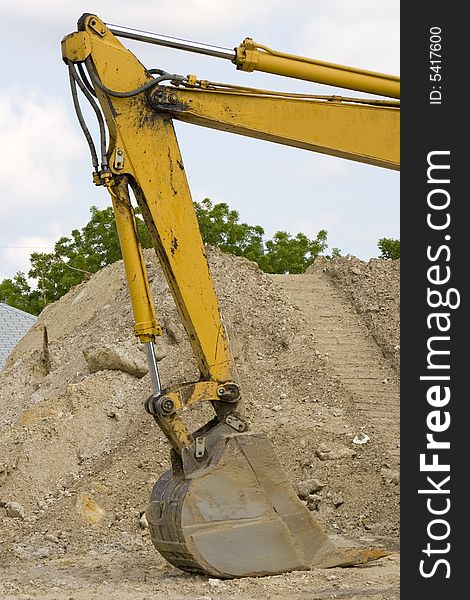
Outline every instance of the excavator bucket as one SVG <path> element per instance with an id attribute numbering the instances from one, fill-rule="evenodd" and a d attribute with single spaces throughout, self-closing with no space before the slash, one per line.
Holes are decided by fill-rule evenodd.
<path id="1" fill-rule="evenodd" d="M 322 530 L 310 512 L 297 497 L 265 434 L 223 432 L 220 428 L 227 427 L 222 424 L 211 431 L 213 445 L 209 449 L 211 457 L 202 467 L 198 467 L 194 458 L 194 448 L 189 447 L 184 449 L 180 460 L 174 461 L 173 470 L 167 471 L 155 484 L 146 514 L 153 543 L 162 556 L 170 563 L 182 570 L 222 578 L 271 575 L 296 570 L 306 570 L 317 567 L 347 566 L 366 562 L 384 556 L 385 552 L 357 548 L 349 549 L 337 548 Z"/>

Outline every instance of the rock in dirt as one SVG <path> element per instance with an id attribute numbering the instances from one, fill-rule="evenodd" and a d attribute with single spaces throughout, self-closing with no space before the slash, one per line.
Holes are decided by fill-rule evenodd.
<path id="1" fill-rule="evenodd" d="M 396 485 L 398 485 L 400 481 L 400 473 L 398 470 L 387 468 L 382 468 L 380 472 L 383 479 L 385 483 Z"/>
<path id="2" fill-rule="evenodd" d="M 20 503 L 16 502 L 7 502 L 5 505 L 6 515 L 9 517 L 24 520 L 26 516 L 26 512 L 24 507 Z"/>
<path id="3" fill-rule="evenodd" d="M 39 547 L 35 547 L 30 545 L 24 544 L 18 544 L 14 549 L 14 553 L 16 557 L 22 560 L 43 559 L 49 557 L 50 553 L 50 549 L 45 546 Z"/>
<path id="4" fill-rule="evenodd" d="M 341 493 L 336 494 L 332 495 L 331 500 L 335 508 L 337 508 L 343 504 L 344 503 L 344 499 Z"/>
<path id="5" fill-rule="evenodd" d="M 164 319 L 164 329 L 169 339 L 171 344 L 180 344 L 183 339 L 183 333 L 181 329 L 176 322 L 172 318 L 168 317 L 168 318 Z"/>
<path id="6" fill-rule="evenodd" d="M 80 493 L 77 498 L 76 505 L 76 509 L 78 514 L 82 520 L 91 525 L 96 525 L 103 519 L 105 512 L 103 508 L 97 504 L 97 503 L 88 493 Z"/>
<path id="7" fill-rule="evenodd" d="M 313 478 L 306 480 L 297 483 L 296 488 L 297 495 L 302 499 L 307 499 L 308 496 L 322 489 L 326 484 L 320 482 L 318 479 Z"/>
<path id="8" fill-rule="evenodd" d="M 366 434 L 362 432 L 354 436 L 353 443 L 357 445 L 362 445 L 367 443 L 370 439 L 370 437 Z"/>
<path id="9" fill-rule="evenodd" d="M 319 505 L 322 500 L 321 496 L 317 494 L 309 494 L 307 498 L 307 508 L 312 511 L 317 510 L 318 510 Z"/>
<path id="10" fill-rule="evenodd" d="M 338 460 L 343 459 L 352 458 L 356 456 L 356 452 L 352 449 L 348 448 L 345 446 L 338 444 L 331 444 L 323 443 L 318 446 L 316 450 L 316 454 L 320 460 L 324 461 L 329 460 Z"/>
<path id="11" fill-rule="evenodd" d="M 148 529 L 148 521 L 145 513 L 144 513 L 140 516 L 139 523 L 139 524 L 142 529 Z"/>
<path id="12" fill-rule="evenodd" d="M 137 348 L 122 344 L 123 345 L 97 345 L 83 351 L 86 362 L 91 373 L 94 373 L 103 370 L 118 370 L 126 372 L 138 378 L 145 376 L 148 371 L 145 357 Z"/>

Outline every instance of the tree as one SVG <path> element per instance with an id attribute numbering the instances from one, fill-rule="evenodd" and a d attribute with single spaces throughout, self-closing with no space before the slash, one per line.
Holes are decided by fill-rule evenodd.
<path id="1" fill-rule="evenodd" d="M 262 227 L 258 225 L 253 226 L 239 222 L 239 213 L 235 210 L 230 210 L 226 203 L 213 204 L 210 199 L 206 198 L 200 203 L 194 202 L 196 214 L 204 243 L 211 246 L 215 246 L 226 252 L 247 258 L 258 262 L 263 254 L 263 239 L 264 231 Z"/>
<path id="2" fill-rule="evenodd" d="M 341 251 L 341 249 L 336 247 L 333 247 L 330 254 L 325 254 L 324 256 L 325 258 L 330 260 L 332 259 L 339 258 L 342 256 Z"/>
<path id="3" fill-rule="evenodd" d="M 254 226 L 239 222 L 239 213 L 235 210 L 231 210 L 226 203 L 213 204 L 207 197 L 200 203 L 195 202 L 195 208 L 203 240 L 205 244 L 217 247 L 224 251 L 253 260 L 258 264 L 263 271 L 271 273 L 302 273 L 327 246 L 326 242 L 327 232 L 322 229 L 315 240 L 310 240 L 304 233 L 299 233 L 294 237 L 289 233 L 281 231 L 275 233 L 273 239 L 267 241 L 265 251 L 263 247 L 263 241 L 264 229 L 258 225 Z"/>
<path id="4" fill-rule="evenodd" d="M 18 272 L 13 279 L 5 279 L 0 285 L 0 300 L 37 315 L 49 303 L 57 300 L 73 287 L 105 266 L 121 259 L 121 252 L 112 207 L 101 210 L 92 205 L 90 221 L 80 230 L 76 229 L 71 232 L 70 237 L 62 237 L 56 242 L 53 252 L 47 253 L 36 252 L 31 254 L 28 276 L 37 280 L 37 288 L 32 291 L 24 274 Z M 262 270 L 271 273 L 302 273 L 326 247 L 327 232 L 323 230 L 319 232 L 316 239 L 312 240 L 302 233 L 293 236 L 287 232 L 279 231 L 263 246 L 264 229 L 260 226 L 240 222 L 239 213 L 224 203 L 213 204 L 207 197 L 200 203 L 194 202 L 195 209 L 204 243 L 217 247 L 224 251 L 256 261 Z M 152 246 L 151 237 L 138 209 L 134 209 L 140 244 L 146 248 Z"/>
<path id="5" fill-rule="evenodd" d="M 19 272 L 11 279 L 5 278 L 0 284 L 0 302 L 7 304 L 11 306 L 32 314 L 38 314 L 43 307 L 39 292 L 35 290 L 31 290 L 24 273 Z"/>
<path id="6" fill-rule="evenodd" d="M 312 264 L 317 256 L 327 248 L 327 231 L 321 230 L 317 235 L 316 239 L 312 240 L 308 238 L 305 234 L 299 233 L 294 237 L 287 232 L 281 231 L 276 232 L 272 240 L 266 241 L 266 253 L 261 257 L 259 264 L 260 268 L 266 272 L 271 273 L 303 273 L 310 264 Z"/>
<path id="7" fill-rule="evenodd" d="M 102 210 L 92 205 L 91 210 L 91 219 L 80 231 L 76 229 L 72 231 L 71 237 L 62 237 L 56 242 L 53 253 L 33 253 L 30 258 L 31 268 L 28 273 L 29 277 L 37 279 L 37 288 L 45 305 L 62 297 L 68 290 L 105 266 L 121 259 L 121 250 L 112 208 L 108 207 Z M 149 247 L 151 243 L 150 236 L 137 208 L 136 210 L 136 223 L 141 242 L 144 247 Z"/>
<path id="8" fill-rule="evenodd" d="M 386 238 L 381 238 L 377 244 L 381 252 L 380 258 L 387 259 L 400 259 L 400 240 L 396 239 Z"/>
<path id="9" fill-rule="evenodd" d="M 69 237 L 62 237 L 55 243 L 53 252 L 47 253 L 36 252 L 31 254 L 28 276 L 37 280 L 36 289 L 31 289 L 24 273 L 19 272 L 11 279 L 4 279 L 0 284 L 0 301 L 37 315 L 47 304 L 60 298 L 72 287 L 99 270 L 103 267 L 120 259 L 121 253 L 112 207 L 100 210 L 93 205 L 90 210 L 92 219 L 80 230 L 74 229 Z M 151 247 L 150 235 L 140 215 L 139 209 L 135 209 L 136 224 L 142 247 Z"/>

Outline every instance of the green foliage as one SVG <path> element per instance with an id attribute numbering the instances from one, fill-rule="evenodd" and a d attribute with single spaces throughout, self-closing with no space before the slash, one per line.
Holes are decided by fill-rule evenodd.
<path id="1" fill-rule="evenodd" d="M 56 242 L 53 252 L 47 253 L 36 252 L 31 254 L 29 276 L 37 281 L 36 289 L 31 289 L 24 274 L 18 272 L 13 279 L 6 279 L 0 283 L 0 301 L 37 315 L 48 303 L 58 300 L 70 289 L 105 266 L 121 259 L 121 252 L 112 207 L 101 210 L 94 206 L 90 208 L 91 220 L 80 230 L 74 229 L 69 237 L 62 237 Z M 271 273 L 302 273 L 327 246 L 327 231 L 321 230 L 313 241 L 301 232 L 294 236 L 284 231 L 278 232 L 263 245 L 264 230 L 261 226 L 242 223 L 236 210 L 231 210 L 226 203 L 213 204 L 208 198 L 194 204 L 204 244 L 215 246 L 224 251 L 256 261 L 262 270 Z M 143 248 L 152 247 L 151 238 L 137 208 L 135 214 L 139 237 Z"/>
<path id="2" fill-rule="evenodd" d="M 380 258 L 387 259 L 400 259 L 400 240 L 388 238 L 381 238 L 378 242 L 378 247 L 381 252 Z"/>
<path id="3" fill-rule="evenodd" d="M 333 259 L 338 258 L 342 256 L 341 251 L 339 248 L 335 247 L 331 249 L 331 254 L 327 255 L 324 255 L 326 259 Z"/>
<path id="4" fill-rule="evenodd" d="M 13 279 L 5 279 L 0 284 L 0 301 L 37 315 L 47 304 L 60 298 L 70 289 L 103 267 L 120 259 L 121 253 L 112 207 L 100 210 L 93 205 L 90 210 L 92 219 L 80 230 L 74 229 L 69 237 L 62 237 L 56 243 L 52 253 L 33 252 L 30 257 L 31 266 L 28 276 L 37 280 L 37 288 L 32 290 L 24 274 L 18 272 Z M 136 222 L 139 236 L 143 247 L 151 247 L 150 236 L 138 210 L 136 210 Z"/>
<path id="5" fill-rule="evenodd" d="M 32 314 L 38 314 L 43 306 L 39 292 L 35 290 L 31 290 L 24 273 L 19 272 L 11 279 L 4 279 L 0 284 L 0 302 L 4 303 Z"/>
<path id="6" fill-rule="evenodd" d="M 263 271 L 270 273 L 302 273 L 327 246 L 326 242 L 327 232 L 322 229 L 315 240 L 310 240 L 304 233 L 299 233 L 294 237 L 289 233 L 280 231 L 275 234 L 272 240 L 267 240 L 265 250 L 263 250 L 263 239 L 264 231 L 262 227 L 258 225 L 253 226 L 239 222 L 239 213 L 235 210 L 230 210 L 226 203 L 213 204 L 207 197 L 200 203 L 195 202 L 195 208 L 203 240 L 205 244 L 217 247 L 224 251 L 256 261 Z"/>
<path id="7" fill-rule="evenodd" d="M 321 230 L 317 235 L 316 239 L 312 240 L 308 238 L 305 234 L 299 233 L 294 237 L 287 232 L 281 231 L 276 232 L 272 240 L 266 241 L 266 252 L 258 262 L 259 265 L 262 270 L 269 273 L 303 273 L 309 265 L 313 263 L 315 259 L 327 246 L 327 231 Z"/>
<path id="8" fill-rule="evenodd" d="M 53 253 L 32 253 L 31 258 L 31 268 L 28 274 L 33 278 L 37 279 L 37 287 L 45 304 L 56 300 L 63 296 L 68 290 L 105 266 L 120 260 L 122 256 L 113 211 L 111 207 L 101 210 L 93 205 L 90 210 L 91 218 L 82 230 L 73 230 L 70 237 L 62 237 L 56 242 Z M 142 219 L 136 213 L 136 221 L 141 243 L 144 247 L 149 247 L 151 243 L 149 234 Z"/>
<path id="9" fill-rule="evenodd" d="M 223 251 L 250 259 L 258 262 L 263 255 L 263 239 L 264 231 L 262 227 L 258 225 L 253 226 L 239 222 L 239 213 L 235 210 L 230 210 L 226 203 L 213 204 L 207 197 L 200 203 L 194 202 L 195 209 L 204 243 L 208 245 L 218 247 Z"/>

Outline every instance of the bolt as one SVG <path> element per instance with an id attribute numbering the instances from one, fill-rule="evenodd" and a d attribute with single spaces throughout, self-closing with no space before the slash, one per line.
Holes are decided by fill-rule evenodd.
<path id="1" fill-rule="evenodd" d="M 239 397 L 239 391 L 238 387 L 234 384 L 229 383 L 225 386 L 218 387 L 217 391 L 217 395 L 222 399 L 227 402 L 236 402 Z"/>
<path id="2" fill-rule="evenodd" d="M 117 152 L 117 154 L 121 156 L 123 153 L 123 152 L 120 148 Z"/>
<path id="3" fill-rule="evenodd" d="M 170 93 L 168 98 L 170 103 L 176 103 L 177 101 L 176 95 L 174 93 Z"/>
<path id="4" fill-rule="evenodd" d="M 161 410 L 166 413 L 171 413 L 174 409 L 174 405 L 175 407 L 173 400 L 170 398 L 163 398 L 161 402 Z"/>
<path id="5" fill-rule="evenodd" d="M 151 96 L 152 100 L 156 103 L 159 103 L 163 101 L 164 99 L 164 92 L 160 89 L 156 89 L 152 91 Z"/>

